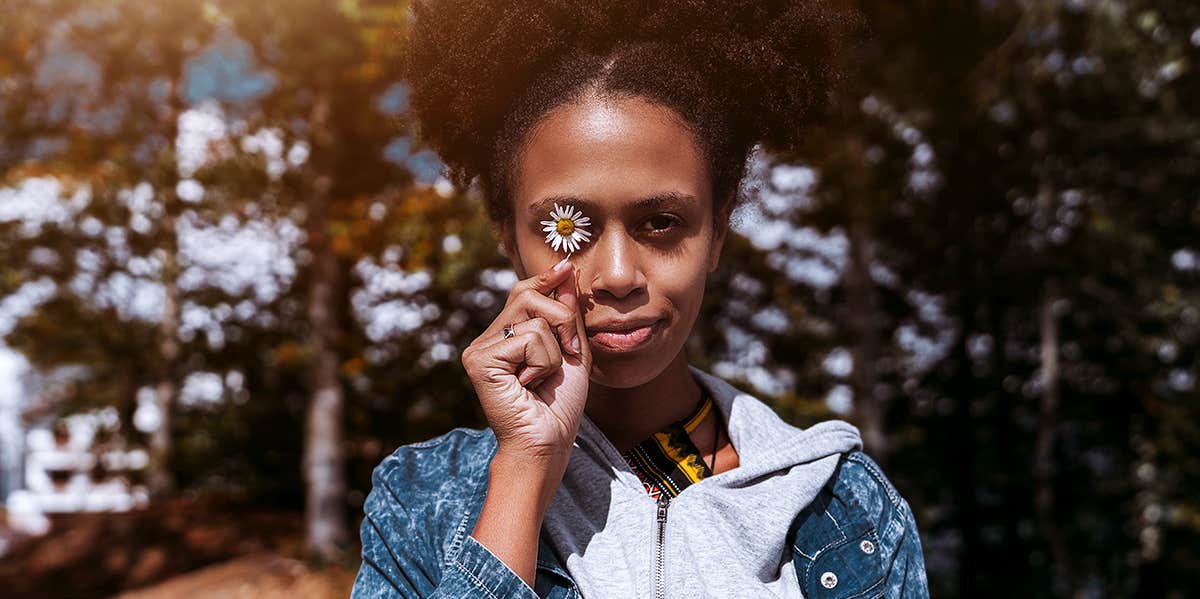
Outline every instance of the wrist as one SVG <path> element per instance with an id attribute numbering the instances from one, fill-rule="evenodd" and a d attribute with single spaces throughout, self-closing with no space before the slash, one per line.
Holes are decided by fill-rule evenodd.
<path id="1" fill-rule="evenodd" d="M 491 463 L 494 466 L 522 471 L 531 476 L 550 474 L 565 468 L 573 447 L 569 446 L 562 448 L 530 448 L 511 446 L 500 442 Z"/>
<path id="2" fill-rule="evenodd" d="M 489 494 L 493 493 L 507 495 L 513 500 L 522 503 L 532 502 L 539 515 L 543 515 L 563 477 L 570 454 L 531 453 L 526 451 L 498 449 L 489 466 Z"/>

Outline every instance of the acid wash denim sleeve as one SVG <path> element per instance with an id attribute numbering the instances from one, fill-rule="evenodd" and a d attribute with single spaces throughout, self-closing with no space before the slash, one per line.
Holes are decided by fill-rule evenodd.
<path id="1" fill-rule="evenodd" d="M 459 428 L 431 440 L 402 446 L 373 469 L 372 488 L 364 505 L 365 516 L 360 531 L 363 547 L 361 564 L 351 594 L 351 598 L 464 598 L 468 597 L 538 599 L 538 595 L 518 575 L 470 534 L 486 489 L 486 479 L 494 444 L 482 430 Z M 446 492 L 449 484 L 454 492 Z"/>
<path id="2" fill-rule="evenodd" d="M 884 549 L 893 556 L 885 578 L 883 598 L 888 599 L 927 599 L 929 595 L 922 547 L 915 516 L 910 506 L 880 469 L 876 462 L 863 452 L 855 452 L 848 455 L 847 465 L 850 469 L 849 473 L 858 477 L 869 477 L 884 493 L 875 495 L 881 499 L 886 498 L 890 505 L 880 506 L 877 530 L 881 532 Z"/>
<path id="3" fill-rule="evenodd" d="M 829 492 L 820 494 L 799 523 L 794 549 L 798 577 L 807 599 L 871 598 L 876 599 L 927 599 L 929 595 L 923 552 L 916 521 L 910 506 L 884 474 L 876 462 L 861 450 L 848 453 Z"/>

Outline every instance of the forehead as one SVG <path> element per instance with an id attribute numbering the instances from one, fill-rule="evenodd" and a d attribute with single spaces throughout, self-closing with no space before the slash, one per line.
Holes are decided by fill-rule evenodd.
<path id="1" fill-rule="evenodd" d="M 547 113 L 532 130 L 524 153 L 518 162 L 515 200 L 519 211 L 535 211 L 539 217 L 546 198 L 573 197 L 600 206 L 614 207 L 640 201 L 649 196 L 669 194 L 706 201 L 709 191 L 707 167 L 693 136 L 669 108 L 637 98 L 603 100 L 591 98 L 580 103 L 563 105 Z"/>

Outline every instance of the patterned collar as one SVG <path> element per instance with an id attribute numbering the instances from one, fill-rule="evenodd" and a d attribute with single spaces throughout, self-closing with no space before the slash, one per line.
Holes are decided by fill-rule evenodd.
<path id="1" fill-rule="evenodd" d="M 719 420 L 720 413 L 707 389 L 701 386 L 702 397 L 696 408 L 690 415 L 675 422 L 641 442 L 636 446 L 622 453 L 625 460 L 642 481 L 647 493 L 656 499 L 663 493 L 675 498 L 684 488 L 713 474 L 689 436 L 711 411 L 716 413 Z"/>

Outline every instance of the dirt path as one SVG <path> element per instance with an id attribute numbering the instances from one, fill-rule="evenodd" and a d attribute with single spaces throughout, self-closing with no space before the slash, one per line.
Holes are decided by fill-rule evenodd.
<path id="1" fill-rule="evenodd" d="M 175 599 L 220 597 L 226 599 L 253 599 L 346 598 L 353 583 L 354 573 L 342 568 L 331 568 L 315 571 L 302 562 L 273 554 L 265 553 L 246 556 L 175 577 L 151 587 L 118 595 L 116 599 Z"/>
<path id="2" fill-rule="evenodd" d="M 0 594 L 4 599 L 45 598 L 100 599 L 123 593 L 133 597 L 287 597 L 291 599 L 348 596 L 357 564 L 342 564 L 317 571 L 298 559 L 303 555 L 303 514 L 298 511 L 253 509 L 242 506 L 180 499 L 153 505 L 144 510 L 122 513 L 64 514 L 52 518 L 52 531 L 45 536 L 18 540 L 0 562 Z"/>

